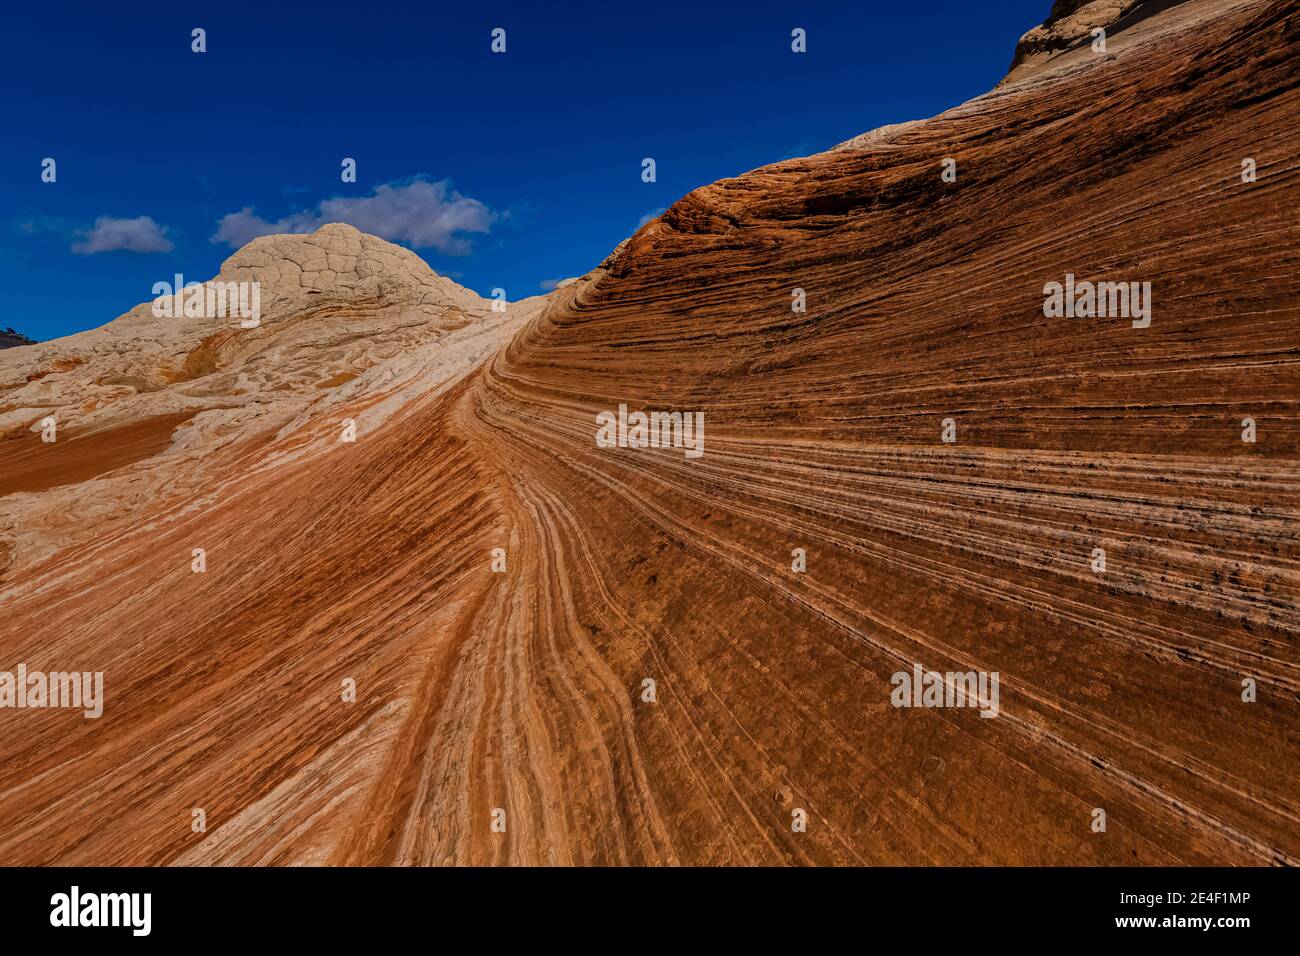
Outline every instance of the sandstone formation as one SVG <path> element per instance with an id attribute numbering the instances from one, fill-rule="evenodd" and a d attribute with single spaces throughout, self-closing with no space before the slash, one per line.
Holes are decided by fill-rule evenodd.
<path id="1" fill-rule="evenodd" d="M 342 225 L 256 241 L 227 261 L 221 276 L 264 283 L 262 325 L 154 318 L 147 303 L 100 330 L 0 355 L 0 647 L 0 666 L 104 672 L 104 716 L 0 708 L 0 860 L 14 864 L 1294 864 L 1300 861 L 1300 274 L 1300 166 L 1300 13 L 1289 0 L 1192 0 L 1155 9 L 1095 55 L 1085 47 L 1029 61 L 994 91 L 940 116 L 697 189 L 640 230 L 587 277 L 500 313 L 401 250 Z M 1065 277 L 1151 283 L 1151 320 L 1045 317 L 1044 284 Z M 596 416 L 620 408 L 704 413 L 705 452 L 597 445 Z M 1000 674 L 1000 710 L 891 707 L 891 676 L 915 668 Z M 58 420 L 58 441 L 41 442 L 41 420 Z"/>
<path id="2" fill-rule="evenodd" d="M 1050 68 L 1054 72 L 1072 63 L 1085 63 L 1094 59 L 1099 51 L 1092 48 L 1099 38 L 1095 32 L 1099 29 L 1105 34 L 1105 55 L 1136 43 L 1145 43 L 1166 30 L 1186 33 L 1210 25 L 1227 6 L 1224 0 L 1055 0 L 1049 17 L 1043 24 L 1028 31 L 1017 44 L 1010 72 L 1004 83 L 1018 81 Z M 1174 6 L 1181 7 L 1173 17 L 1160 16 Z"/>
<path id="3" fill-rule="evenodd" d="M 25 345 L 34 344 L 32 340 L 10 328 L 6 329 L 0 329 L 0 349 L 16 347 Z"/>
<path id="4" fill-rule="evenodd" d="M 124 503 L 154 500 L 165 491 L 197 493 L 228 455 L 241 456 L 252 438 L 271 459 L 292 458 L 301 439 L 286 441 L 326 408 L 338 418 L 354 417 L 364 430 L 386 417 L 410 388 L 447 387 L 441 376 L 462 373 L 466 362 L 481 360 L 541 305 L 540 297 L 514 304 L 511 312 L 494 316 L 488 301 L 436 274 L 415 254 L 343 224 L 329 224 L 311 234 L 257 238 L 229 258 L 211 282 L 257 282 L 260 286 L 260 326 L 247 330 L 231 317 L 168 318 L 157 315 L 151 300 L 101 328 L 0 356 L 0 435 L 7 438 L 0 493 L 26 492 L 25 496 L 0 500 L 0 574 L 9 562 L 31 563 L 88 534 L 99 534 Z M 42 442 L 41 422 L 56 421 L 56 443 Z M 272 437 L 280 440 L 269 451 L 260 445 Z M 88 488 L 80 482 L 105 475 Z"/>
<path id="5" fill-rule="evenodd" d="M 1050 58 L 1052 54 L 1083 44 L 1091 44 L 1094 30 L 1099 28 L 1112 32 L 1125 15 L 1143 4 L 1143 0 L 1055 0 L 1049 17 L 1043 24 L 1028 31 L 1018 42 L 1012 64 L 1012 73 L 1028 60 L 1042 61 Z"/>

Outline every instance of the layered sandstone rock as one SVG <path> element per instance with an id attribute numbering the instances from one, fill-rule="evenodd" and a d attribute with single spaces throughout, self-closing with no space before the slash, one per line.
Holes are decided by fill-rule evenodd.
<path id="1" fill-rule="evenodd" d="M 222 271 L 261 277 L 273 290 L 262 328 L 191 327 L 136 311 L 101 330 L 0 358 L 4 422 L 19 446 L 53 413 L 70 437 L 40 449 L 64 478 L 0 498 L 8 570 L 0 578 L 0 666 L 104 671 L 106 703 L 98 721 L 55 710 L 0 710 L 0 857 L 11 863 L 748 863 L 1259 864 L 1300 862 L 1300 545 L 1300 297 L 1295 273 L 1300 19 L 1291 2 L 1188 2 L 1150 15 L 1102 58 L 1069 52 L 940 117 L 714 184 L 684 197 L 580 281 L 499 314 L 392 248 L 342 227 L 255 242 Z M 1043 286 L 1066 277 L 1152 283 L 1151 320 L 1046 318 Z M 619 408 L 704 413 L 704 452 L 597 445 L 596 417 Z M 891 678 L 916 668 L 1000 674 L 1000 710 L 891 707 Z M 148 429 L 169 415 L 193 415 L 161 449 Z"/>
<path id="2" fill-rule="evenodd" d="M 258 283 L 260 300 L 259 325 L 245 329 L 239 315 L 166 316 L 167 297 L 144 303 L 99 329 L 0 355 L 0 443 L 5 455 L 0 488 L 0 524 L 0 569 L 24 567 L 78 540 L 104 532 L 103 523 L 165 495 L 195 494 L 232 459 L 255 447 L 259 457 L 290 457 L 298 442 L 289 437 L 323 414 L 373 427 L 395 407 L 391 396 L 417 383 L 439 385 L 444 372 L 462 374 L 465 355 L 481 359 L 540 305 L 540 298 L 513 304 L 513 313 L 494 315 L 489 302 L 435 273 L 415 254 L 343 224 L 328 224 L 310 235 L 269 236 L 255 240 L 230 257 L 209 283 Z M 49 422 L 54 422 L 53 443 L 41 440 Z"/>
<path id="3" fill-rule="evenodd" d="M 1028 60 L 1042 61 L 1049 58 L 1051 54 L 1085 43 L 1091 43 L 1094 30 L 1114 31 L 1126 15 L 1143 4 L 1144 0 L 1055 0 L 1048 18 L 1043 24 L 1028 31 L 1018 42 L 1012 64 L 1012 72 Z M 1156 5 L 1152 0 L 1145 0 L 1149 6 Z"/>
<path id="4" fill-rule="evenodd" d="M 1213 21 L 1236 5 L 1235 0 L 1056 0 L 1047 20 L 1043 24 L 1028 31 L 1017 43 L 1009 73 L 1004 83 L 1022 81 L 1041 74 L 1048 77 L 1065 75 L 1072 68 L 1096 63 L 1135 45 L 1139 46 L 1154 40 L 1166 32 L 1186 34 L 1204 28 L 1212 29 Z M 1137 53 L 1127 59 L 1131 64 L 1143 54 Z"/>

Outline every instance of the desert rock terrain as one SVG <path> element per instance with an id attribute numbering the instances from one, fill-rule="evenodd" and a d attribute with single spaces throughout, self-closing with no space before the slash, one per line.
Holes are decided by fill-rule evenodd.
<path id="1" fill-rule="evenodd" d="M 104 672 L 104 715 L 0 708 L 0 862 L 8 864 L 1297 864 L 1300 860 L 1300 13 L 1290 0 L 1096 3 L 1057 2 L 1052 21 L 1022 41 L 1007 81 L 958 108 L 695 190 L 637 232 L 588 276 L 499 312 L 407 251 L 342 224 L 254 241 L 227 260 L 218 279 L 261 283 L 262 322 L 156 317 L 149 301 L 95 331 L 0 352 L 0 667 Z M 891 707 L 891 675 L 915 667 L 1001 674 L 1000 713 Z M 704 413 L 704 452 L 597 446 L 596 416 L 620 408 Z M 1081 279 L 1151 282 L 1151 321 L 1044 316 L 1044 283 Z M 1092 17 L 1111 30 L 1104 56 L 1088 48 Z"/>

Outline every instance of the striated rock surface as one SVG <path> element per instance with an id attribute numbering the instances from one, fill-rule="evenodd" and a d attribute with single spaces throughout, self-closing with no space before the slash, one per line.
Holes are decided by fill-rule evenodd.
<path id="1" fill-rule="evenodd" d="M 1062 73 L 1072 66 L 1092 64 L 1100 57 L 1092 45 L 1098 38 L 1094 31 L 1104 30 L 1106 44 L 1101 59 L 1135 45 L 1142 45 L 1168 31 L 1184 33 L 1212 27 L 1215 20 L 1238 4 L 1239 0 L 1056 0 L 1048 19 L 1041 25 L 1027 32 L 1018 42 L 1006 82 L 1023 80 L 1043 72 Z M 1180 8 L 1170 16 L 1164 16 L 1175 7 Z"/>
<path id="2" fill-rule="evenodd" d="M 384 244 L 341 227 L 253 243 L 222 270 L 262 278 L 270 290 L 261 328 L 193 327 L 137 309 L 103 329 L 0 357 L 1 423 L 25 449 L 52 413 L 65 429 L 37 463 L 6 453 L 0 479 L 28 485 L 0 500 L 7 568 L 0 579 L 0 666 L 104 671 L 104 716 L 0 708 L 0 858 L 12 863 L 1294 864 L 1300 861 L 1300 458 L 1299 91 L 1300 15 L 1292 2 L 1189 2 L 1154 12 L 1103 57 L 1067 53 L 950 112 L 823 155 L 785 162 L 694 191 L 625 242 L 591 276 L 501 314 Z M 1151 283 L 1151 320 L 1045 318 L 1044 284 L 1065 278 Z M 891 707 L 892 676 L 915 668 L 999 673 L 1000 709 Z M 596 416 L 619 409 L 704 413 L 705 449 L 597 447 Z"/>
<path id="3" fill-rule="evenodd" d="M 1056 53 L 1081 44 L 1091 45 L 1094 30 L 1100 28 L 1110 33 L 1121 25 L 1124 17 L 1145 2 L 1148 7 L 1155 7 L 1160 0 L 1055 0 L 1048 18 L 1043 24 L 1028 31 L 1018 42 L 1012 64 L 1013 75 L 1018 67 L 1030 60 L 1040 63 Z"/>
<path id="4" fill-rule="evenodd" d="M 103 532 L 102 522 L 162 494 L 196 493 L 225 464 L 255 447 L 259 456 L 292 456 L 295 443 L 288 439 L 323 411 L 369 424 L 385 417 L 393 406 L 378 399 L 457 366 L 463 353 L 480 357 L 540 305 L 540 298 L 517 303 L 512 315 L 493 315 L 489 302 L 435 273 L 416 254 L 342 224 L 328 224 L 310 235 L 263 236 L 233 254 L 209 283 L 258 283 L 261 324 L 245 330 L 238 316 L 168 317 L 148 301 L 99 329 L 0 355 L 0 494 L 20 493 L 0 500 L 0 569 L 31 563 L 84 536 Z M 54 421 L 56 442 L 42 442 L 43 423 Z"/>

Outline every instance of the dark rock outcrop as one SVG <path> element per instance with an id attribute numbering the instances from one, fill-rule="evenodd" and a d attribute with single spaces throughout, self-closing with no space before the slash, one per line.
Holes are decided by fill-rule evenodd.
<path id="1" fill-rule="evenodd" d="M 0 329 L 0 349 L 9 348 L 33 344 L 35 344 L 34 340 L 30 339 L 11 328 Z"/>

